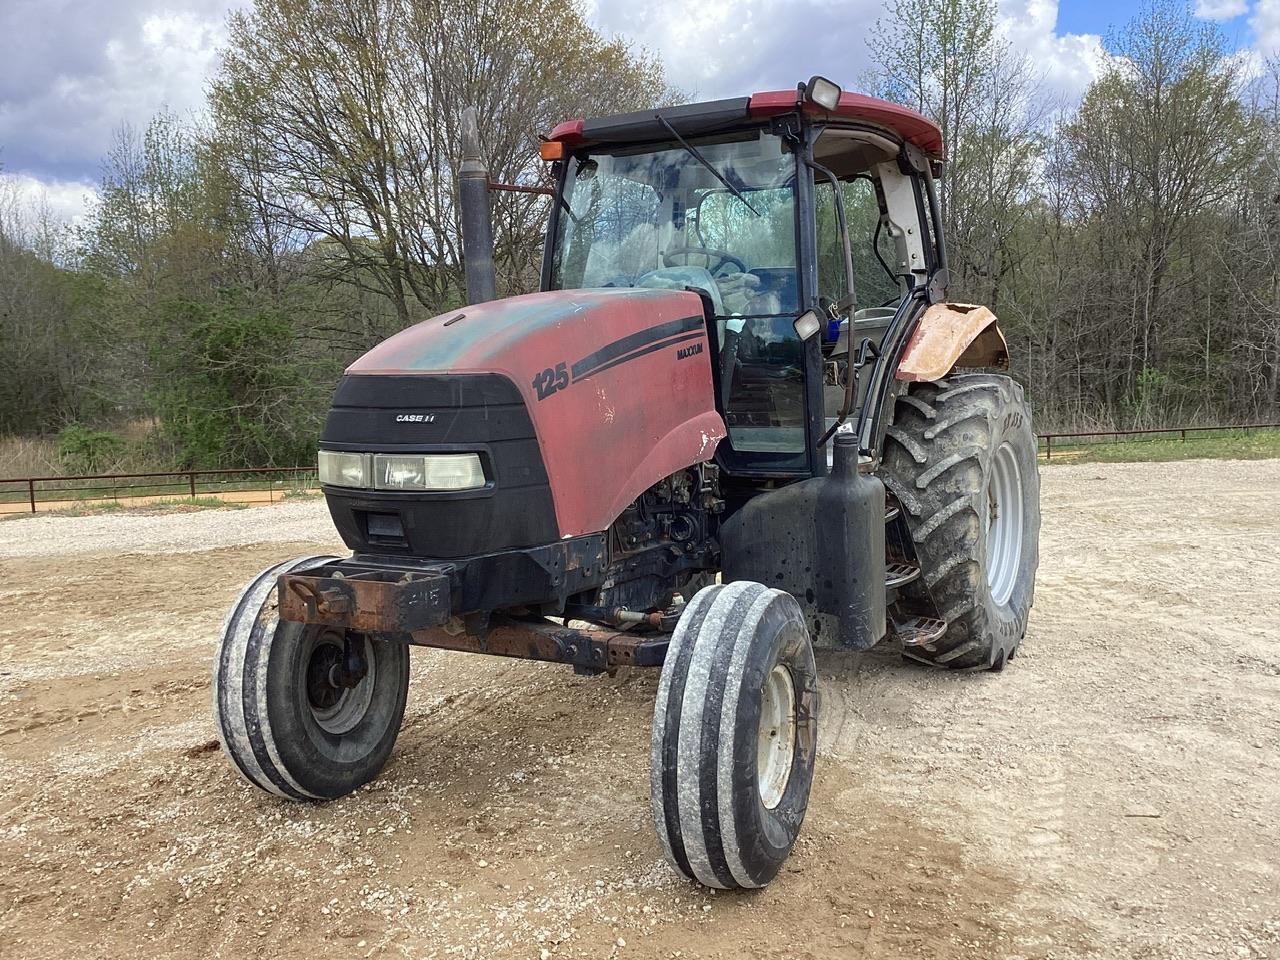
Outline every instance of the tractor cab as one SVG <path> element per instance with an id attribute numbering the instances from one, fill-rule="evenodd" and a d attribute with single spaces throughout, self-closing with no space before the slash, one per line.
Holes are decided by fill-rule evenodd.
<path id="1" fill-rule="evenodd" d="M 715 362 L 717 405 L 729 430 L 717 458 L 731 475 L 784 478 L 823 475 L 828 467 L 824 446 L 834 429 L 853 430 L 860 413 L 871 440 L 881 397 L 861 402 L 891 327 L 904 331 L 921 308 L 945 286 L 944 258 L 933 212 L 936 204 L 932 175 L 942 143 L 933 124 L 904 108 L 841 91 L 820 77 L 795 90 L 560 124 L 542 149 L 553 160 L 557 194 L 548 229 L 542 289 L 649 288 L 695 291 L 702 299 Z M 904 344 L 891 337 L 890 352 Z"/>

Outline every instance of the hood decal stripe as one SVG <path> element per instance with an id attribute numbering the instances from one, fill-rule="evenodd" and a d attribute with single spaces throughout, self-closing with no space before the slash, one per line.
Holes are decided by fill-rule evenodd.
<path id="1" fill-rule="evenodd" d="M 641 348 L 630 353 L 601 365 L 574 379 L 574 384 L 611 368 L 665 348 L 688 341 L 703 338 L 703 333 L 695 332 L 667 339 Z"/>
<path id="2" fill-rule="evenodd" d="M 666 322 L 621 338 L 609 344 L 573 363 L 571 367 L 572 378 L 575 382 L 601 370 L 630 358 L 639 348 L 652 346 L 655 350 L 667 345 L 656 341 L 664 341 L 678 335 L 702 331 L 704 323 L 703 316 L 692 316 Z"/>

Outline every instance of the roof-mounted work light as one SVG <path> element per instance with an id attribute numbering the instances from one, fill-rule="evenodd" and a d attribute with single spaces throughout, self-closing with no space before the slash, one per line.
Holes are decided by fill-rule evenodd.
<path id="1" fill-rule="evenodd" d="M 807 99 L 817 106 L 827 111 L 834 111 L 838 106 L 842 90 L 837 84 L 823 77 L 814 75 L 805 86 L 805 94 Z"/>

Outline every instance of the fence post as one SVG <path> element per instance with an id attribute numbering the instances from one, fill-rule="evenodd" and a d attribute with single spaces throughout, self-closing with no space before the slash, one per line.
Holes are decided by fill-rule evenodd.
<path id="1" fill-rule="evenodd" d="M 1182 428 L 1180 432 L 1181 436 L 1181 442 L 1185 443 L 1186 439 L 1186 429 Z"/>
<path id="2" fill-rule="evenodd" d="M 35 483 L 34 478 L 28 478 L 29 496 L 29 500 L 32 514 L 36 513 Z"/>
<path id="3" fill-rule="evenodd" d="M 1051 460 L 1052 446 L 1052 441 L 1053 437 L 1051 433 L 1045 437 L 1046 443 L 1046 461 Z"/>
<path id="4" fill-rule="evenodd" d="M 196 497 L 196 489 L 195 472 L 191 471 L 188 475 L 189 476 L 190 490 L 190 496 L 193 501 Z"/>

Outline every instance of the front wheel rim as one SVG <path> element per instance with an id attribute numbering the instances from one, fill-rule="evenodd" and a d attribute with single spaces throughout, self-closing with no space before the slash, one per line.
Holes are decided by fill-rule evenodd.
<path id="1" fill-rule="evenodd" d="M 786 666 L 777 663 L 767 677 L 761 692 L 761 710 L 757 749 L 757 787 L 762 804 L 767 810 L 776 808 L 784 795 L 794 761 L 797 723 L 796 698 L 792 674 Z"/>
<path id="2" fill-rule="evenodd" d="M 372 644 L 368 637 L 362 637 L 365 673 L 355 685 L 350 687 L 338 686 L 331 681 L 333 667 L 342 661 L 345 651 L 343 638 L 335 633 L 324 633 L 315 638 L 306 656 L 306 703 L 316 724 L 327 733 L 337 736 L 347 733 L 356 727 L 364 718 L 372 701 L 375 682 L 375 659 Z"/>
<path id="3" fill-rule="evenodd" d="M 1017 581 L 1022 549 L 1024 513 L 1021 474 L 1013 446 L 1006 441 L 996 451 L 987 487 L 987 522 L 986 573 L 993 601 L 1000 606 L 1008 604 Z"/>

